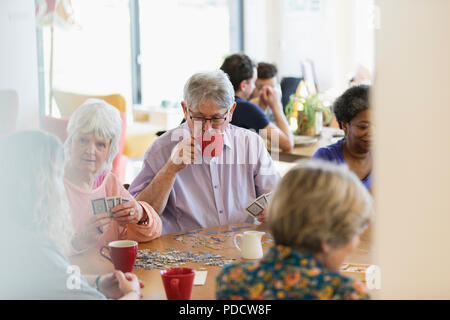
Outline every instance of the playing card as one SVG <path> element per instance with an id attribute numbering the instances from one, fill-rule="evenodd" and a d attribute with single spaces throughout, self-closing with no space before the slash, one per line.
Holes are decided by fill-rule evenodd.
<path id="1" fill-rule="evenodd" d="M 120 197 L 115 197 L 115 204 L 116 206 L 122 203 L 122 198 Z"/>
<path id="2" fill-rule="evenodd" d="M 115 197 L 110 197 L 106 198 L 106 199 L 108 210 L 108 212 L 111 212 L 112 208 L 116 207 L 115 206 Z"/>
<path id="3" fill-rule="evenodd" d="M 255 202 L 259 204 L 262 208 L 266 208 L 268 204 L 268 202 L 265 197 L 265 195 L 262 195 L 256 199 Z"/>
<path id="4" fill-rule="evenodd" d="M 106 212 L 110 211 L 108 209 L 107 201 L 106 203 L 106 198 L 102 197 L 102 198 L 91 199 L 91 204 L 93 212 L 93 214 L 97 214 Z"/>
<path id="5" fill-rule="evenodd" d="M 274 193 L 270 192 L 264 195 L 268 205 L 268 203 L 269 203 L 272 197 L 273 194 Z"/>
<path id="6" fill-rule="evenodd" d="M 206 281 L 207 273 L 207 271 L 200 271 L 194 270 L 195 274 L 194 281 L 194 285 L 205 285 Z"/>
<path id="7" fill-rule="evenodd" d="M 128 202 L 131 200 L 124 198 L 122 198 L 122 203 Z"/>
<path id="8" fill-rule="evenodd" d="M 246 212 L 252 216 L 253 217 L 258 217 L 264 210 L 264 208 L 256 202 L 251 203 L 249 206 L 245 208 Z"/>

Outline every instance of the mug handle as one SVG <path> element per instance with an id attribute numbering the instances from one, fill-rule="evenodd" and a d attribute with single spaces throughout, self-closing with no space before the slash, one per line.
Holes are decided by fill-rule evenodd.
<path id="1" fill-rule="evenodd" d="M 238 250 L 241 251 L 241 249 L 238 245 L 237 242 L 237 238 L 240 237 L 242 238 L 242 234 L 236 234 L 234 237 L 234 243 Z"/>
<path id="2" fill-rule="evenodd" d="M 102 246 L 100 250 L 100 254 L 105 258 L 111 262 L 113 263 L 112 259 L 103 253 L 103 250 L 106 249 L 109 253 L 110 256 L 110 251 L 109 247 L 105 246 Z"/>
<path id="3" fill-rule="evenodd" d="M 179 284 L 180 280 L 176 278 L 174 278 L 170 280 L 170 285 L 171 289 L 175 291 L 176 293 L 176 295 L 177 299 L 178 299 L 180 295 L 179 288 Z"/>

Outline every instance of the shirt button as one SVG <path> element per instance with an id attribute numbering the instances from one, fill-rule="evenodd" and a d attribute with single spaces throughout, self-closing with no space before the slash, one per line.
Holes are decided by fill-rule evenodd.
<path id="1" fill-rule="evenodd" d="M 222 209 L 221 211 L 220 209 L 219 213 L 223 213 Z"/>
<path id="2" fill-rule="evenodd" d="M 219 187 L 216 185 L 213 187 L 216 189 Z"/>

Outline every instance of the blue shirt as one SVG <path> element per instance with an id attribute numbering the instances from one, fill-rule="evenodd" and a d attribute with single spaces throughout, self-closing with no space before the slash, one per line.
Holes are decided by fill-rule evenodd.
<path id="1" fill-rule="evenodd" d="M 164 234 L 235 223 L 250 222 L 254 220 L 243 210 L 259 196 L 272 191 L 280 178 L 277 171 L 261 137 L 255 133 L 229 124 L 225 130 L 223 151 L 221 156 L 210 159 L 200 159 L 201 164 L 196 161 L 177 173 L 174 184 L 170 192 L 167 204 L 161 216 Z M 149 184 L 168 160 L 173 149 L 179 141 L 190 136 L 188 125 L 184 123 L 177 128 L 168 131 L 156 140 L 146 152 L 142 170 L 129 187 L 129 191 L 134 197 Z"/>
<path id="2" fill-rule="evenodd" d="M 344 138 L 335 143 L 321 148 L 316 151 L 311 159 L 321 159 L 327 161 L 332 162 L 339 165 L 342 164 L 346 165 L 342 150 L 342 145 Z M 368 190 L 372 183 L 372 172 L 370 172 L 367 177 L 361 180 L 361 181 Z"/>
<path id="3" fill-rule="evenodd" d="M 263 110 L 255 104 L 249 101 L 240 98 L 236 96 L 235 99 L 236 103 L 236 107 L 233 114 L 231 122 L 233 125 L 247 129 L 252 129 L 259 134 L 259 130 L 264 128 L 268 126 L 270 122 Z"/>

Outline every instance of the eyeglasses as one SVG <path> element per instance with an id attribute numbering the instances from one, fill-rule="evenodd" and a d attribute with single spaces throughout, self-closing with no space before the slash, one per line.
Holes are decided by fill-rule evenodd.
<path id="1" fill-rule="evenodd" d="M 188 109 L 188 114 L 190 119 L 195 122 L 195 121 L 202 122 L 203 125 L 209 120 L 213 126 L 219 126 L 223 124 L 227 119 L 228 118 L 230 109 L 228 109 L 226 114 L 224 118 L 218 118 L 214 117 L 212 118 L 208 118 L 193 116 L 191 114 L 192 110 Z"/>

